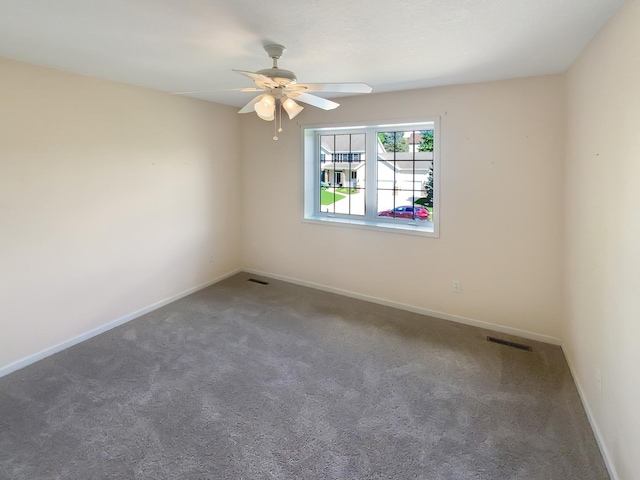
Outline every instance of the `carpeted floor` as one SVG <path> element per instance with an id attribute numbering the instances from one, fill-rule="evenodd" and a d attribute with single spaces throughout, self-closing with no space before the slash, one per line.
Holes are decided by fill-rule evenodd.
<path id="1" fill-rule="evenodd" d="M 48 479 L 402 479 L 604 479 L 608 476 L 560 348 L 520 339 L 533 347 L 532 353 L 485 341 L 486 331 L 272 280 L 267 286 L 248 281 L 249 274 L 238 275 L 12 374 L 0 379 L 0 479 Z"/>

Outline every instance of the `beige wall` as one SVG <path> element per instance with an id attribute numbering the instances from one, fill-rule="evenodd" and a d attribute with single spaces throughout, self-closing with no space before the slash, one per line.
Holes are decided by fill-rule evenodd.
<path id="1" fill-rule="evenodd" d="M 567 278 L 567 323 L 563 333 L 566 352 L 589 409 L 604 440 L 609 457 L 622 480 L 640 479 L 640 213 L 640 50 L 640 2 L 634 1 L 628 3 L 614 16 L 573 65 L 567 75 L 568 119 L 567 168 L 566 172 L 567 228 L 565 249 Z M 602 373 L 602 394 L 597 387 L 596 370 Z"/>
<path id="2" fill-rule="evenodd" d="M 327 113 L 308 106 L 293 122 L 286 121 L 279 141 L 273 141 L 273 124 L 259 120 L 254 114 L 242 118 L 244 216 L 243 233 L 243 267 L 421 308 L 451 314 L 553 337 L 560 338 L 561 297 L 562 192 L 565 127 L 564 110 L 564 79 L 561 75 L 508 81 L 343 98 L 339 109 Z M 335 226 L 302 223 L 302 181 L 301 134 L 296 122 L 307 124 L 364 120 L 400 119 L 422 115 L 441 116 L 441 218 L 439 239 Z M 452 280 L 462 281 L 462 294 L 451 293 Z"/>
<path id="3" fill-rule="evenodd" d="M 9 60 L 0 60 L 0 311 L 0 368 L 46 349 L 239 268 L 239 211 L 228 206 L 239 203 L 238 113 L 233 108 L 56 71 Z"/>

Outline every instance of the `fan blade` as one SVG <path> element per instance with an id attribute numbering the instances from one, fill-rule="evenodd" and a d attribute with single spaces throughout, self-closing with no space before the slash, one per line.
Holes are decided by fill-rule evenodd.
<path id="1" fill-rule="evenodd" d="M 241 109 L 238 113 L 241 114 L 247 113 L 254 112 L 254 105 L 260 101 L 263 97 L 265 95 L 259 95 L 254 98 Z"/>
<path id="2" fill-rule="evenodd" d="M 286 95 L 298 101 L 326 110 L 331 110 L 337 108 L 339 104 L 330 100 L 324 98 L 309 94 L 301 92 L 288 92 Z"/>
<path id="3" fill-rule="evenodd" d="M 194 94 L 209 93 L 218 92 L 221 90 L 217 89 L 213 89 L 215 90 L 192 91 L 176 92 L 171 92 L 171 94 L 176 95 L 183 95 Z"/>
<path id="4" fill-rule="evenodd" d="M 237 70 L 233 69 L 232 71 L 251 78 L 255 82 L 259 82 L 262 84 L 273 87 L 278 87 L 279 85 L 274 81 L 268 77 L 264 75 L 252 72 Z"/>
<path id="5" fill-rule="evenodd" d="M 310 84 L 294 84 L 286 87 L 286 90 L 291 91 L 316 92 L 326 92 L 349 93 L 369 93 L 372 91 L 372 87 L 364 83 L 320 83 Z"/>
<path id="6" fill-rule="evenodd" d="M 257 88 L 251 87 L 249 88 L 225 89 L 217 89 L 198 91 L 173 92 L 170 94 L 177 95 L 200 94 L 205 93 L 209 93 L 229 91 L 250 92 L 256 92 L 267 91 L 263 88 Z"/>

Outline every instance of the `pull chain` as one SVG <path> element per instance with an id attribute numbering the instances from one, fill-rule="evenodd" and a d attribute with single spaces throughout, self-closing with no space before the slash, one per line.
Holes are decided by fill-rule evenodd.
<path id="1" fill-rule="evenodd" d="M 276 127 L 277 129 L 277 123 L 275 119 L 274 120 L 274 133 L 273 140 L 278 140 L 277 132 Z M 277 116 L 277 113 L 276 114 Z"/>
<path id="2" fill-rule="evenodd" d="M 274 114 L 276 118 L 274 118 L 274 134 L 273 139 L 274 141 L 278 140 L 277 131 L 277 118 L 278 112 L 277 107 L 274 111 Z"/>
<path id="3" fill-rule="evenodd" d="M 278 101 L 278 108 L 275 109 L 274 114 L 275 115 L 274 122 L 274 135 L 273 140 L 278 140 L 278 138 L 277 133 L 282 132 L 282 128 L 281 124 L 282 120 L 282 106 L 281 101 Z M 278 122 L 279 124 L 279 129 L 278 126 Z"/>

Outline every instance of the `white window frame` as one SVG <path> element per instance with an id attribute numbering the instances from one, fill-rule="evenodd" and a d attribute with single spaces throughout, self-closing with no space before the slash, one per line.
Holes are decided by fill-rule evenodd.
<path id="1" fill-rule="evenodd" d="M 439 238 L 440 206 L 440 117 L 422 117 L 417 119 L 409 119 L 385 121 L 330 124 L 301 125 L 304 167 L 303 177 L 303 222 L 369 229 Z M 426 221 L 380 217 L 377 216 L 377 131 L 402 131 L 431 129 L 431 124 L 434 132 L 433 173 L 433 200 L 432 221 Z M 365 215 L 345 214 L 322 212 L 320 206 L 320 156 L 319 139 L 320 135 L 346 134 L 357 134 L 366 133 L 365 166 Z"/>

